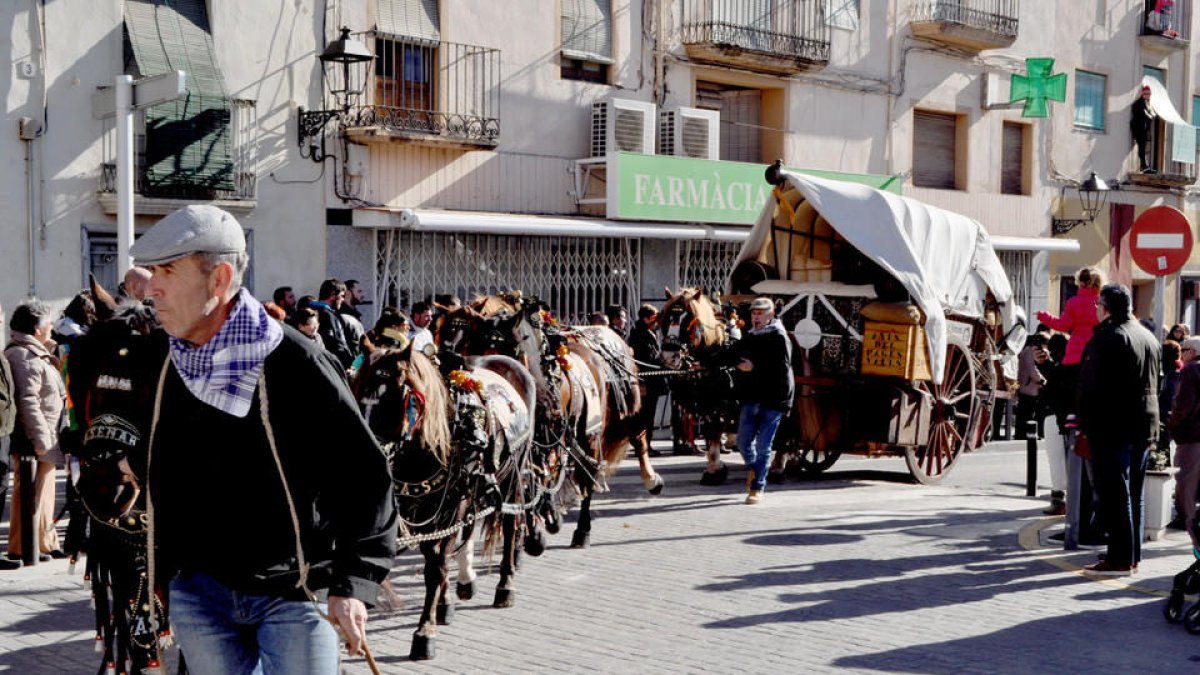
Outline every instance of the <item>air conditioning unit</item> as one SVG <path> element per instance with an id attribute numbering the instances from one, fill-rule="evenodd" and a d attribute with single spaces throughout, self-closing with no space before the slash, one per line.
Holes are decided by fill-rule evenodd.
<path id="1" fill-rule="evenodd" d="M 611 99 L 594 103 L 592 117 L 591 157 L 603 157 L 612 152 L 624 152 L 646 154 L 654 154 L 654 126 L 656 106 L 652 103 L 623 99 Z"/>
<path id="2" fill-rule="evenodd" d="M 658 152 L 662 155 L 670 155 L 713 160 L 719 160 L 719 148 L 720 112 L 715 110 L 708 110 L 682 106 L 677 108 L 660 111 L 658 138 Z"/>

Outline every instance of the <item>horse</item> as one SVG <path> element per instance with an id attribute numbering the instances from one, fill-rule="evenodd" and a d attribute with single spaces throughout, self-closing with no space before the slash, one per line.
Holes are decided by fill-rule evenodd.
<path id="1" fill-rule="evenodd" d="M 616 333 L 604 326 L 561 327 L 542 302 L 524 299 L 516 292 L 479 298 L 463 309 L 448 315 L 439 327 L 438 341 L 448 348 L 464 352 L 497 352 L 522 359 L 537 385 L 538 414 L 537 435 L 539 448 L 545 453 L 538 464 L 544 481 L 544 499 L 535 512 L 547 520 L 548 529 L 554 532 L 560 504 L 549 502 L 566 475 L 571 474 L 580 497 L 579 516 L 570 547 L 583 548 L 590 544 L 592 496 L 624 458 L 627 445 L 634 445 L 643 482 L 650 494 L 660 494 L 665 484 L 649 462 L 648 444 L 636 422 L 641 402 L 632 353 Z"/>
<path id="2" fill-rule="evenodd" d="M 456 369 L 443 376 L 430 356 L 409 346 L 401 349 L 382 349 L 373 354 L 356 375 L 353 387 L 369 425 L 387 450 L 401 526 L 401 544 L 418 546 L 424 558 L 425 598 L 409 657 L 415 660 L 433 659 L 437 625 L 451 622 L 454 607 L 448 596 L 448 560 L 460 531 L 467 536 L 457 552 L 459 567 L 457 594 L 463 600 L 473 596 L 473 530 L 481 522 L 490 534 L 500 530 L 503 550 L 494 607 L 513 606 L 518 506 L 521 496 L 519 464 L 531 438 L 533 384 L 526 371 L 512 359 L 493 358 Z"/>
<path id="3" fill-rule="evenodd" d="M 73 422 L 73 452 L 78 454 L 79 470 L 76 491 L 88 516 L 86 578 L 90 578 L 95 610 L 97 650 L 103 653 L 100 673 L 118 668 L 133 673 L 162 672 L 162 650 L 171 643 L 167 611 L 162 592 L 166 579 L 151 579 L 148 567 L 146 495 L 141 489 L 147 469 L 149 426 L 157 376 L 168 351 L 168 343 L 149 306 L 138 304 L 119 305 L 92 280 L 100 320 L 75 341 L 67 359 L 67 383 Z"/>
<path id="4" fill-rule="evenodd" d="M 677 294 L 666 288 L 666 301 L 659 313 L 658 328 L 661 334 L 661 357 L 665 368 L 687 373 L 670 378 L 669 385 L 673 401 L 697 420 L 697 433 L 706 441 L 706 467 L 701 477 L 702 485 L 721 485 L 728 479 L 728 467 L 720 458 L 722 434 L 735 433 L 740 410 L 735 393 L 731 358 L 732 332 L 721 308 L 702 288 L 682 288 Z"/>

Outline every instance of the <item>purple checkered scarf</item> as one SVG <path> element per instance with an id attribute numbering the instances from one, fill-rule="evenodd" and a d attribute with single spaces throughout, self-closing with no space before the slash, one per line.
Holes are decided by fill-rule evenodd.
<path id="1" fill-rule="evenodd" d="M 196 347 L 181 339 L 170 337 L 170 354 L 174 365 L 189 390 L 204 403 L 237 417 L 245 417 L 249 412 L 259 376 L 265 359 L 283 340 L 283 327 L 267 314 L 265 308 L 243 288 L 238 294 L 230 314 L 216 335 L 204 345 Z"/>

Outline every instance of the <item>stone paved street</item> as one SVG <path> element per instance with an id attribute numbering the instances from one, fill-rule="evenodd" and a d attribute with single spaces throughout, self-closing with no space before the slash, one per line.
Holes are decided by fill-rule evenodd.
<path id="1" fill-rule="evenodd" d="M 1040 516 L 1046 498 L 1024 498 L 1024 455 L 1013 449 L 993 449 L 967 456 L 942 486 L 909 484 L 902 460 L 842 459 L 822 481 L 782 485 L 756 508 L 742 505 L 740 460 L 728 485 L 715 489 L 698 486 L 699 461 L 691 457 L 656 460 L 669 486 L 661 498 L 644 494 L 631 460 L 613 482 L 613 491 L 598 498 L 592 547 L 585 551 L 568 550 L 569 532 L 558 534 L 542 558 L 525 558 L 518 580 L 517 607 L 503 611 L 489 607 L 495 578 L 485 567 L 476 599 L 460 605 L 454 624 L 440 629 L 437 660 L 415 664 L 406 659 L 421 592 L 414 557 L 403 557 L 393 577 L 408 607 L 392 614 L 374 616 L 370 628 L 373 648 L 384 672 L 473 673 L 678 673 L 748 673 L 870 671 L 928 673 L 1194 672 L 1200 663 L 1200 639 L 1162 620 L 1161 607 L 1172 576 L 1191 562 L 1183 532 L 1151 544 L 1138 576 L 1099 582 L 1076 571 L 1095 558 L 1091 549 L 1065 554 L 1045 539 L 1062 521 Z M 87 596 L 78 576 L 67 577 L 64 561 L 0 575 L 0 670 L 18 673 L 92 673 L 96 666 Z M 346 673 L 368 673 L 363 660 L 348 661 Z"/>

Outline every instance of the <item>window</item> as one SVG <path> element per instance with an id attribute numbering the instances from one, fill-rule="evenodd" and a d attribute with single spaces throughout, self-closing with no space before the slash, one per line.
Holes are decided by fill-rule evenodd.
<path id="1" fill-rule="evenodd" d="M 1193 126 L 1197 126 L 1200 121 L 1200 96 L 1193 96 L 1192 103 L 1191 117 L 1190 120 Z M 1197 151 L 1200 152 L 1200 133 L 1197 134 Z"/>
<path id="2" fill-rule="evenodd" d="M 87 288 L 89 283 L 89 274 L 93 274 L 103 288 L 114 294 L 118 292 L 119 286 L 123 281 L 123 277 L 118 271 L 117 259 L 118 255 L 118 235 L 109 229 L 102 226 L 86 226 L 82 227 L 83 247 L 85 258 L 82 267 L 82 287 Z M 243 286 L 253 295 L 254 289 L 254 279 L 253 230 L 245 230 L 249 263 L 243 277 Z"/>
<path id="3" fill-rule="evenodd" d="M 1078 128 L 1104 131 L 1105 125 L 1106 75 L 1077 70 L 1076 74 L 1074 126 Z"/>
<path id="4" fill-rule="evenodd" d="M 1010 122 L 1003 122 L 1002 143 L 1001 193 L 1019 195 L 1028 194 L 1025 168 L 1026 164 L 1026 135 L 1029 129 L 1028 125 Z"/>
<path id="5" fill-rule="evenodd" d="M 710 82 L 698 81 L 696 85 L 696 107 L 720 111 L 720 160 L 758 163 L 762 161 L 762 90 L 739 87 Z"/>
<path id="6" fill-rule="evenodd" d="M 1156 80 L 1165 87 L 1167 86 L 1165 70 L 1155 67 L 1144 65 L 1142 69 L 1143 71 L 1143 76 L 1152 78 Z"/>
<path id="7" fill-rule="evenodd" d="M 379 0 L 375 54 L 374 105 L 413 111 L 433 111 L 438 109 L 436 102 L 436 81 L 438 47 L 440 43 L 440 22 L 438 0 Z"/>
<path id="8" fill-rule="evenodd" d="M 124 12 L 124 37 L 127 42 L 126 72 L 136 77 L 156 75 L 178 69 L 186 71 L 186 95 L 178 100 L 147 108 L 145 114 L 144 195 L 212 198 L 212 191 L 235 189 L 231 132 L 231 101 L 225 90 L 221 73 L 217 66 L 205 0 L 126 0 Z"/>
<path id="9" fill-rule="evenodd" d="M 956 189 L 958 185 L 956 166 L 958 158 L 958 115 L 917 110 L 914 113 L 912 176 L 914 186 L 947 189 Z"/>
<path id="10" fill-rule="evenodd" d="M 610 0 L 562 0 L 561 27 L 561 78 L 598 82 L 607 82 L 612 61 L 612 16 Z"/>

